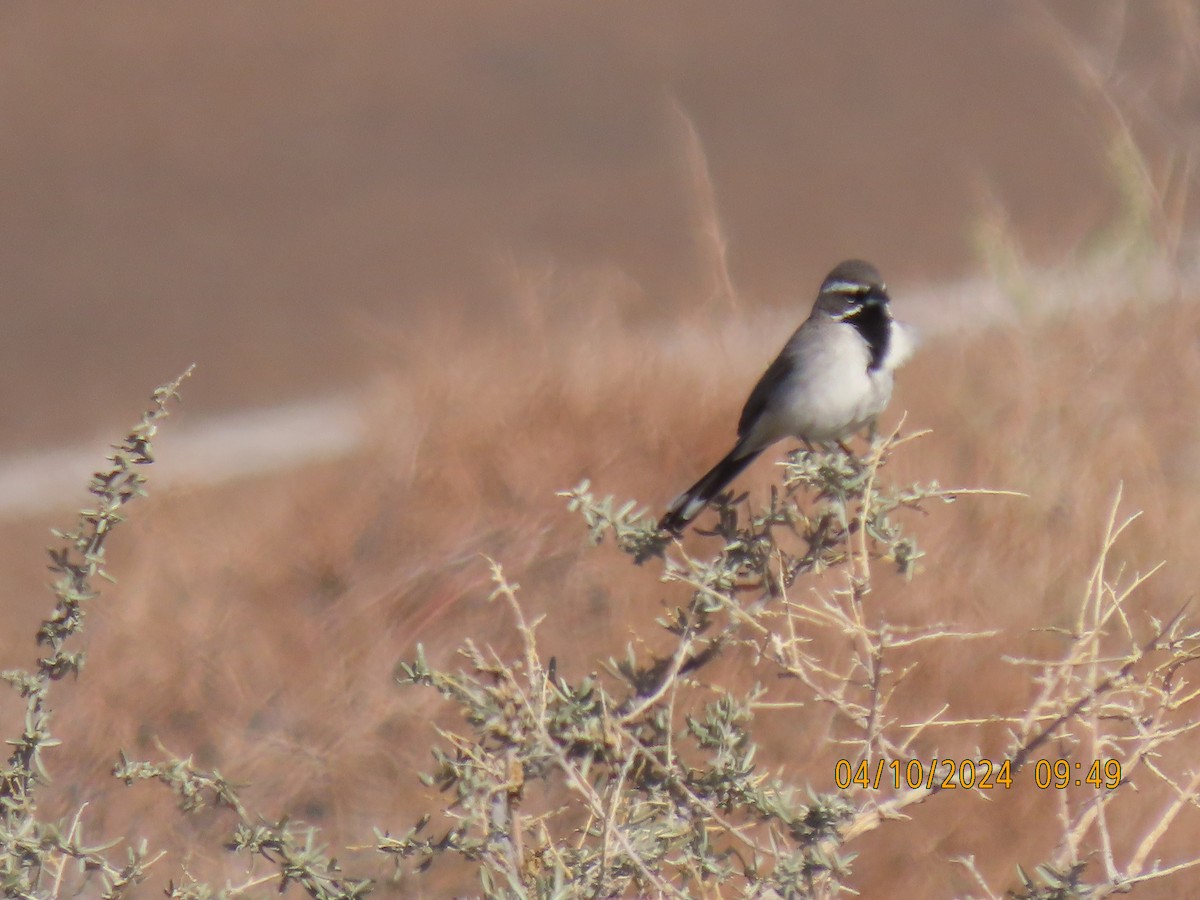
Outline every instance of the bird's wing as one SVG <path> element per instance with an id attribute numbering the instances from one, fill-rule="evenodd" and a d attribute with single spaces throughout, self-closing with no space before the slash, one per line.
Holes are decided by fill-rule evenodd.
<path id="1" fill-rule="evenodd" d="M 744 438 L 761 416 L 779 389 L 793 374 L 795 367 L 795 357 L 789 352 L 790 342 L 779 354 L 760 378 L 747 400 L 740 417 L 737 431 L 739 438 Z"/>

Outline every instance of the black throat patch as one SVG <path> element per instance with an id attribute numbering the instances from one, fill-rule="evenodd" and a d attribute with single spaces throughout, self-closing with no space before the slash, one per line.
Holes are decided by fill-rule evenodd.
<path id="1" fill-rule="evenodd" d="M 861 307 L 849 315 L 843 320 L 854 325 L 869 347 L 870 353 L 869 372 L 878 370 L 886 357 L 890 336 L 890 316 L 884 305 L 869 304 Z"/>

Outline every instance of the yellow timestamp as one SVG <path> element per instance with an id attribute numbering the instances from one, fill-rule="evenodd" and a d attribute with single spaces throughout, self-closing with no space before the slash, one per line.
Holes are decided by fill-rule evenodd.
<path id="1" fill-rule="evenodd" d="M 1055 760 L 1038 760 L 1034 765 L 1034 783 L 1038 788 L 1063 790 L 1071 786 L 1090 786 L 1096 788 L 1113 789 L 1120 785 L 1122 778 L 1121 762 L 1117 759 L 1093 760 L 1087 764 L 1060 758 Z"/>
<path id="2" fill-rule="evenodd" d="M 953 789 L 993 790 L 998 788 L 1011 789 L 1015 782 L 1010 760 L 999 761 L 963 759 L 959 760 L 934 758 L 928 761 L 918 759 L 862 761 L 854 763 L 842 758 L 835 763 L 834 782 L 838 789 L 845 790 L 853 786 L 875 790 L 887 787 L 936 790 Z M 1071 786 L 1111 790 L 1120 785 L 1122 776 L 1120 760 L 1093 760 L 1088 763 L 1058 760 L 1036 760 L 1033 767 L 1034 785 L 1040 789 L 1065 789 Z"/>

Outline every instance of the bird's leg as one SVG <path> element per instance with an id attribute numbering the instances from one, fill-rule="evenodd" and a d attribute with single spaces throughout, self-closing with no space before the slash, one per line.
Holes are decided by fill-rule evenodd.
<path id="1" fill-rule="evenodd" d="M 868 439 L 872 448 L 876 445 L 879 439 L 879 435 L 877 425 L 877 417 L 873 417 L 869 420 L 868 427 Z"/>

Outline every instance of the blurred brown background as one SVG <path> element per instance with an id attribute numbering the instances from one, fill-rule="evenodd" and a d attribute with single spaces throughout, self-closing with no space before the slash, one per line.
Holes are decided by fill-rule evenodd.
<path id="1" fill-rule="evenodd" d="M 367 435 L 351 457 L 217 485 L 156 489 L 113 546 L 118 583 L 91 613 L 84 678 L 58 687 L 52 809 L 68 816 L 86 801 L 93 835 L 155 835 L 199 874 L 237 879 L 240 864 L 221 852 L 222 817 L 180 818 L 151 786 L 130 791 L 107 778 L 118 748 L 157 759 L 159 742 L 243 783 L 253 807 L 319 824 L 333 846 L 368 843 L 372 825 L 402 831 L 430 804 L 413 773 L 428 763 L 429 721 L 445 711 L 437 698 L 394 686 L 391 667 L 423 641 L 434 664 L 454 666 L 453 648 L 467 635 L 504 649 L 512 641 L 487 597 L 486 552 L 502 562 L 543 624 L 544 648 L 573 680 L 652 625 L 669 593 L 607 548 L 592 552 L 554 492 L 589 476 L 600 491 L 660 506 L 724 451 L 747 388 L 808 308 L 821 276 L 842 257 L 866 256 L 887 275 L 897 313 L 930 329 L 924 352 L 900 375 L 891 417 L 935 434 L 895 463 L 895 477 L 1025 490 L 1030 502 L 951 506 L 917 524 L 929 569 L 911 585 L 880 585 L 905 616 L 1004 630 L 990 654 L 961 647 L 922 661 L 912 715 L 947 702 L 960 715 L 1023 709 L 1026 685 L 1001 664 L 1033 628 L 1059 622 L 1087 575 L 1116 484 L 1144 515 L 1121 551 L 1132 569 L 1175 560 L 1146 590 L 1145 607 L 1169 617 L 1200 579 L 1190 535 L 1200 526 L 1200 355 L 1189 190 L 1200 119 L 1196 9 L 1192 2 L 853 3 L 403 3 L 7 4 L 0 8 L 0 458 L 117 439 L 154 387 L 194 361 L 200 365 L 160 446 L 167 461 L 173 432 L 222 414 L 337 392 L 367 409 Z M 868 896 L 953 896 L 974 888 L 946 859 L 971 852 L 998 891 L 1055 845 L 1054 799 L 1025 790 L 989 806 L 961 798 L 920 809 L 914 831 L 882 829 L 861 846 L 855 886 Z M 48 513 L 2 523 L 0 668 L 28 664 L 50 600 L 42 585 Z M 829 744 L 819 722 L 767 720 L 764 758 L 796 764 L 813 785 L 827 788 Z M 988 290 L 1011 299 L 1017 320 L 948 334 L 937 330 L 944 313 L 982 310 Z M 1100 282 L 1069 279 L 1112 241 L 1115 224 L 1145 243 Z M 1166 261 L 1174 289 L 1156 295 L 1134 277 Z M 1182 823 L 1164 858 L 1192 852 L 1194 822 Z M 445 894 L 437 880 L 394 886 L 396 896 Z M 764 462 L 744 483 L 757 491 L 776 473 Z M 0 723 L 19 723 L 20 705 L 3 697 Z M 62 479 L 82 488 L 89 469 L 65 467 Z M 1115 310 L 1090 303 L 1102 290 L 1122 301 Z"/>
<path id="2" fill-rule="evenodd" d="M 802 304 L 832 262 L 853 254 L 873 259 L 898 288 L 969 272 L 977 265 L 969 228 L 991 198 L 1000 200 L 1018 232 L 1050 260 L 1112 209 L 1103 100 L 1085 91 L 1026 4 L 921 2 L 761 3 L 749 14 L 722 4 L 383 3 L 335 4 L 18 4 L 0 9 L 3 320 L 0 324 L 0 451 L 111 429 L 114 414 L 193 360 L 202 366 L 188 407 L 200 413 L 269 402 L 359 382 L 368 367 L 368 335 L 380 320 L 410 331 L 432 307 L 469 309 L 482 326 L 511 314 L 511 266 L 617 271 L 637 287 L 628 314 L 642 319 L 700 300 L 711 289 L 697 254 L 697 197 L 689 175 L 679 108 L 701 136 L 727 237 L 733 280 L 749 303 Z M 1194 126 L 1196 90 L 1172 97 L 1148 63 L 1162 64 L 1171 21 L 1150 6 L 1056 3 L 1054 12 L 1103 50 Z M 1184 122 L 1167 120 L 1144 130 L 1158 149 Z"/>

